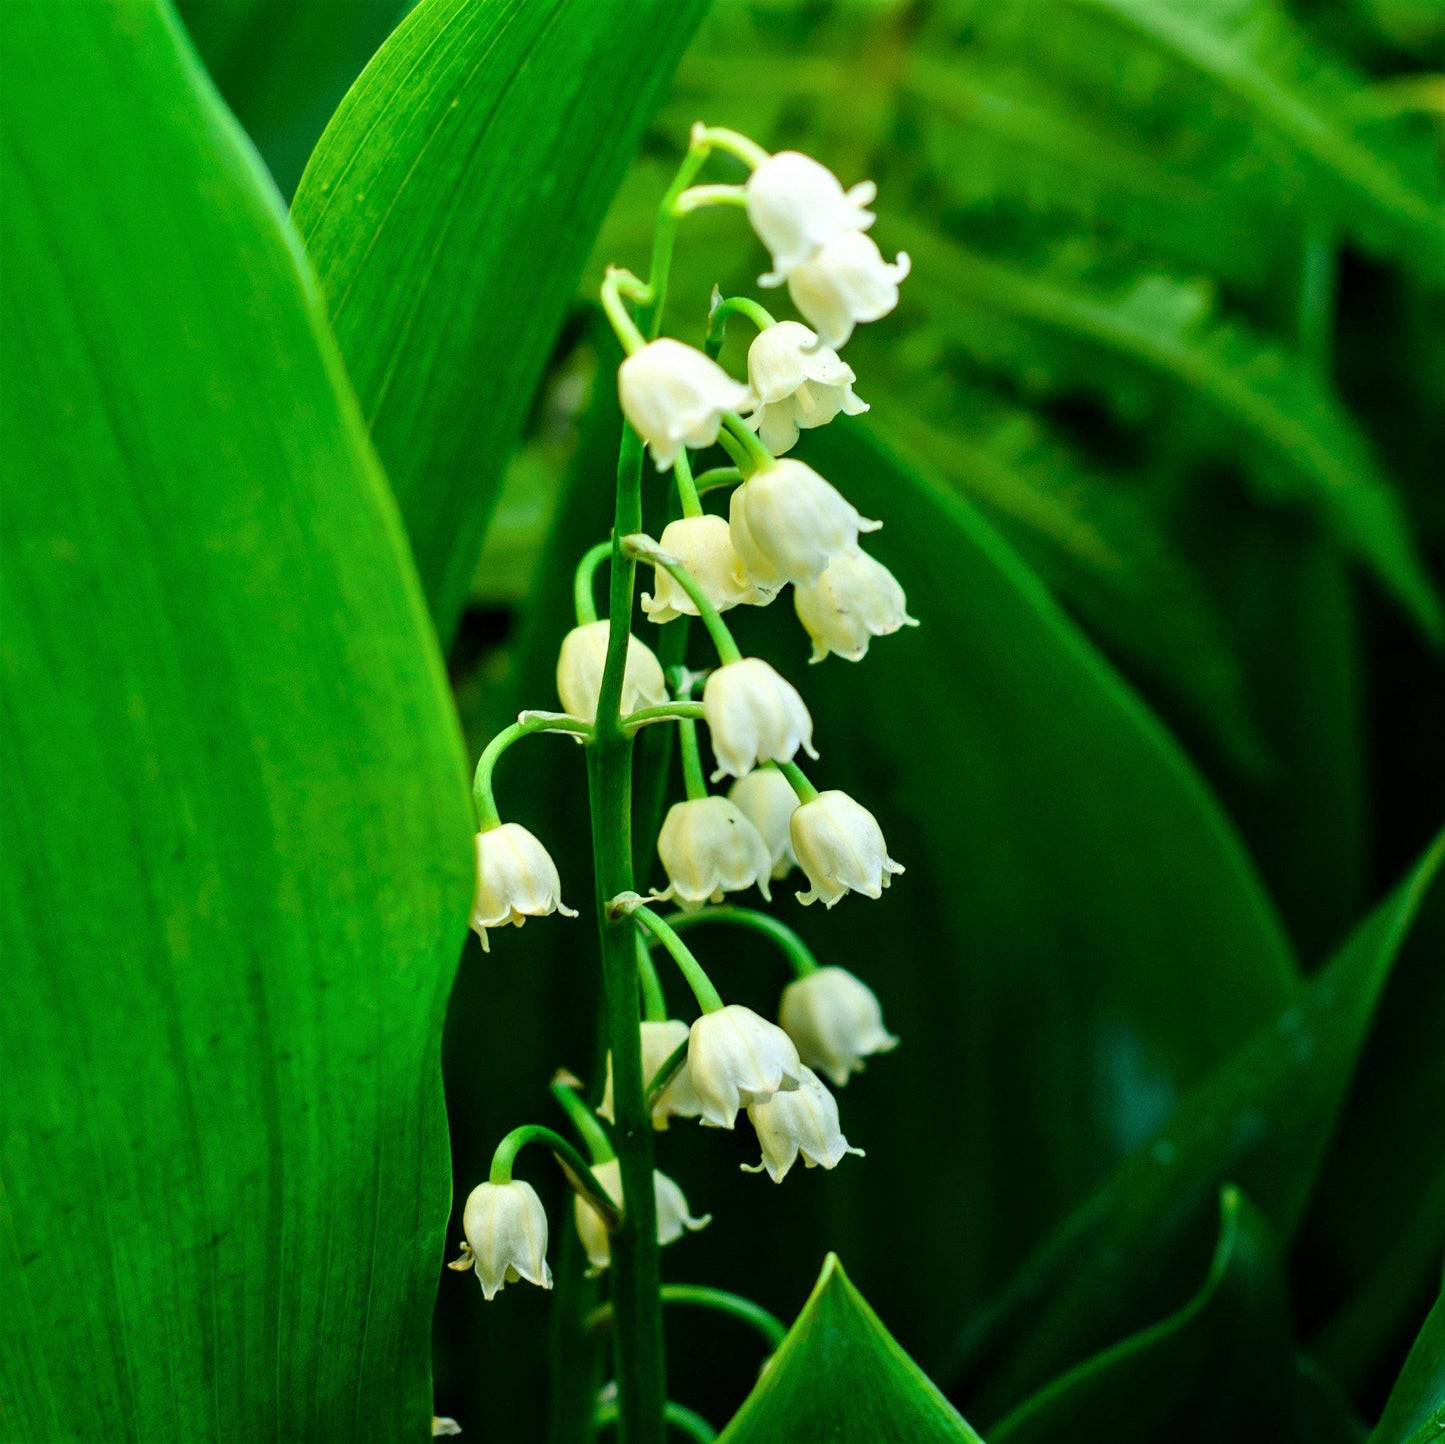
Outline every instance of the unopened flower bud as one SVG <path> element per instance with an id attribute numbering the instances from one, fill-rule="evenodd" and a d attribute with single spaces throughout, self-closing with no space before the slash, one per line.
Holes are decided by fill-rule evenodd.
<path id="1" fill-rule="evenodd" d="M 828 482 L 804 462 L 784 458 L 760 470 L 731 494 L 729 523 L 733 545 L 756 585 L 775 590 L 785 581 L 803 585 L 817 578 L 833 558 L 856 547 L 859 533 L 877 530 L 882 524 L 865 518 Z"/>
<path id="2" fill-rule="evenodd" d="M 749 383 L 758 406 L 748 421 L 770 452 L 781 456 L 796 444 L 800 430 L 823 426 L 840 413 L 854 416 L 870 409 L 854 392 L 855 372 L 830 348 L 822 344 L 814 332 L 797 322 L 783 321 L 761 331 L 750 347 L 748 358 Z"/>
<path id="3" fill-rule="evenodd" d="M 837 178 L 821 163 L 799 152 L 777 152 L 753 171 L 746 186 L 747 213 L 755 232 L 772 255 L 774 269 L 758 281 L 765 287 L 780 285 L 796 267 L 814 256 L 826 243 L 841 234 L 866 230 L 876 218 L 865 208 L 876 198 L 876 188 L 872 182 L 862 182 L 845 192 Z"/>
<path id="4" fill-rule="evenodd" d="M 798 804 L 798 798 L 790 782 L 777 768 L 763 766 L 735 781 L 729 790 L 728 797 L 758 830 L 769 849 L 772 861 L 771 874 L 773 879 L 783 878 L 796 864 L 791 838 L 790 819 Z"/>
<path id="5" fill-rule="evenodd" d="M 892 264 L 885 262 L 874 240 L 857 232 L 842 234 L 829 242 L 811 259 L 791 271 L 788 278 L 789 293 L 796 307 L 828 346 L 839 349 L 848 341 L 856 324 L 874 321 L 890 313 L 897 306 L 900 284 L 912 269 L 909 255 L 900 252 Z"/>
<path id="6" fill-rule="evenodd" d="M 779 1092 L 798 1087 L 804 1071 L 795 1046 L 783 1030 L 742 1005 L 733 1004 L 700 1016 L 691 1027 L 687 1068 L 701 1106 L 703 1124 L 732 1130 L 740 1107 L 765 1102 Z"/>
<path id="7" fill-rule="evenodd" d="M 864 1157 L 863 1150 L 851 1146 L 841 1132 L 837 1101 L 810 1068 L 803 1067 L 800 1088 L 790 1093 L 779 1093 L 765 1103 L 750 1105 L 747 1111 L 759 1139 L 763 1158 L 759 1165 L 742 1165 L 745 1172 L 760 1172 L 765 1169 L 776 1184 L 781 1182 L 801 1154 L 807 1167 L 834 1168 L 846 1153 Z"/>
<path id="8" fill-rule="evenodd" d="M 658 1245 L 665 1246 L 681 1238 L 685 1231 L 698 1231 L 710 1222 L 710 1216 L 692 1217 L 683 1191 L 675 1181 L 659 1171 L 653 1173 Z M 607 1229 L 595 1209 L 579 1195 L 574 1197 L 574 1214 L 577 1229 L 594 1275 L 610 1265 L 610 1243 Z M 592 1174 L 609 1198 L 621 1209 L 624 1203 L 619 1160 L 615 1159 L 592 1165 Z"/>
<path id="9" fill-rule="evenodd" d="M 709 901 L 722 902 L 725 893 L 742 891 L 756 885 L 767 899 L 773 857 L 758 830 L 729 799 L 717 795 L 677 802 L 669 810 L 658 838 L 658 853 L 669 879 L 669 887 L 657 897 L 676 900 L 681 909 L 692 911 Z"/>
<path id="10" fill-rule="evenodd" d="M 849 890 L 876 900 L 894 876 L 905 869 L 888 856 L 886 843 L 879 824 L 871 812 L 841 790 L 830 790 L 799 806 L 791 818 L 790 829 L 797 861 L 813 886 L 798 899 L 806 905 L 821 899 L 829 909 Z"/>
<path id="11" fill-rule="evenodd" d="M 689 1025 L 681 1020 L 669 1020 L 640 1023 L 643 1084 L 646 1088 L 679 1047 L 690 1039 Z M 651 1113 L 654 1130 L 667 1130 L 669 1116 L 689 1118 L 700 1116 L 701 1107 L 684 1060 L 654 1105 Z M 614 1121 L 612 1061 L 610 1051 L 607 1057 L 604 1093 L 598 1113 L 610 1122 Z"/>
<path id="12" fill-rule="evenodd" d="M 750 582 L 745 568 L 734 547 L 727 521 L 719 516 L 706 515 L 675 520 L 664 529 L 658 546 L 681 562 L 719 613 L 742 604 L 757 604 L 771 599 L 772 594 L 763 594 Z M 654 593 L 641 596 L 642 611 L 659 626 L 681 616 L 698 616 L 695 604 L 665 566 L 655 566 Z"/>
<path id="13" fill-rule="evenodd" d="M 503 1184 L 483 1183 L 471 1192 L 464 1209 L 463 1230 L 471 1256 L 453 1267 L 466 1268 L 468 1261 L 474 1267 L 485 1298 L 490 1300 L 508 1283 L 523 1279 L 547 1290 L 552 1287 L 552 1275 L 545 1256 L 548 1238 L 548 1223 L 545 1209 L 532 1187 L 522 1180 L 513 1180 Z"/>
<path id="14" fill-rule="evenodd" d="M 754 657 L 723 665 L 710 674 L 704 687 L 703 707 L 717 764 L 714 782 L 725 776 L 742 777 L 763 761 L 790 761 L 800 747 L 812 757 L 818 756 L 812 745 L 812 719 L 798 691 L 766 662 Z"/>
<path id="15" fill-rule="evenodd" d="M 569 715 L 589 723 L 594 722 L 605 668 L 610 622 L 602 620 L 574 627 L 563 639 L 557 666 L 557 688 L 564 709 Z M 653 651 L 635 637 L 629 636 L 622 688 L 621 709 L 624 715 L 646 708 L 663 705 L 669 697 L 662 668 Z"/>
<path id="16" fill-rule="evenodd" d="M 867 985 L 845 969 L 828 965 L 797 978 L 783 990 L 778 1021 L 797 1046 L 803 1063 L 825 1074 L 835 1086 L 844 1086 L 851 1073 L 864 1070 L 864 1058 L 894 1049 L 899 1040 L 885 1030 L 879 999 Z"/>
<path id="17" fill-rule="evenodd" d="M 628 421 L 649 446 L 658 471 L 670 470 L 683 447 L 699 449 L 715 444 L 724 413 L 748 407 L 751 392 L 700 351 L 670 338 L 654 340 L 622 362 L 619 371 L 619 402 Z"/>
<path id="18" fill-rule="evenodd" d="M 813 641 L 812 662 L 822 661 L 830 652 L 851 661 L 860 660 L 867 652 L 872 637 L 888 635 L 918 622 L 907 614 L 906 595 L 892 572 L 858 547 L 836 556 L 814 582 L 795 588 L 794 600 L 797 615 Z"/>
<path id="19" fill-rule="evenodd" d="M 530 831 L 516 823 L 505 823 L 475 835 L 478 871 L 471 923 L 485 950 L 489 950 L 487 930 L 511 924 L 520 927 L 527 917 L 539 917 L 558 912 L 570 918 L 579 915 L 560 900 L 560 878 L 554 862 L 540 841 Z"/>

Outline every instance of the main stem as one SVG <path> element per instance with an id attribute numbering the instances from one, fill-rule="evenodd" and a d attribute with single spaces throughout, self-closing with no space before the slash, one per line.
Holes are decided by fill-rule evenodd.
<path id="1" fill-rule="evenodd" d="M 621 550 L 621 538 L 641 530 L 642 442 L 628 426 L 620 453 L 609 596 L 609 643 L 593 738 L 588 748 L 589 801 L 596 876 L 608 1046 L 612 1055 L 616 1146 L 625 1203 L 622 1224 L 610 1241 L 615 1364 L 619 1398 L 619 1436 L 623 1444 L 663 1444 L 666 1395 L 660 1293 L 661 1282 L 653 1181 L 653 1131 L 646 1104 L 640 1040 L 639 982 L 634 923 L 626 917 L 608 920 L 603 905 L 607 899 L 634 889 L 631 834 L 633 742 L 621 726 L 622 681 L 633 608 L 635 560 Z"/>

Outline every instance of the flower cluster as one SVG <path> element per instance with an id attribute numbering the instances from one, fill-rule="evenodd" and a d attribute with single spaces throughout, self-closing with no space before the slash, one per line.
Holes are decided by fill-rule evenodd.
<path id="1" fill-rule="evenodd" d="M 756 1136 L 761 1160 L 743 1167 L 781 1182 L 799 1161 L 828 1170 L 857 1150 L 845 1138 L 834 1093 L 873 1056 L 895 1047 L 873 990 L 846 969 L 819 964 L 797 934 L 773 917 L 730 900 L 755 889 L 764 901 L 795 869 L 803 878 L 799 901 L 833 907 L 849 893 L 877 900 L 899 872 L 875 815 L 843 791 L 814 787 L 798 758 L 816 759 L 813 718 L 800 691 L 767 660 L 741 652 L 723 614 L 770 604 L 789 586 L 813 656 L 861 660 L 873 640 L 913 625 L 899 581 L 859 543 L 879 527 L 793 451 L 804 432 L 868 410 L 839 351 L 856 327 L 891 313 L 910 264 L 905 254 L 887 263 L 871 238 L 873 185 L 847 189 L 819 162 L 791 151 L 771 155 L 734 133 L 700 126 L 658 224 L 664 250 L 680 217 L 707 204 L 739 206 L 772 259 L 759 285 L 785 288 L 803 320 L 776 320 L 753 299 L 712 297 L 703 349 L 658 334 L 660 283 L 609 270 L 602 303 L 626 351 L 617 379 L 624 416 L 674 490 L 674 514 L 657 541 L 641 533 L 635 482 L 621 469 L 615 536 L 588 552 L 577 572 L 577 624 L 562 641 L 555 675 L 562 713 L 526 713 L 489 746 L 477 768 L 479 890 L 472 922 L 478 933 L 566 909 L 555 864 L 533 834 L 497 815 L 491 773 L 505 746 L 532 731 L 566 731 L 594 749 L 594 831 L 603 762 L 650 724 L 676 728 L 685 792 L 663 816 L 655 845 L 665 884 L 648 895 L 606 881 L 632 875 L 628 838 L 595 842 L 607 900 L 603 922 L 604 965 L 641 995 L 635 1014 L 610 1015 L 599 1104 L 587 1108 L 575 1079 L 561 1074 L 552 1089 L 591 1158 L 589 1163 L 562 1137 L 533 1124 L 509 1133 L 465 1209 L 463 1268 L 475 1268 L 487 1298 L 518 1277 L 547 1288 L 547 1214 L 533 1189 L 510 1176 L 513 1157 L 529 1139 L 546 1141 L 576 1190 L 575 1224 L 593 1270 L 612 1267 L 611 1232 L 627 1217 L 627 1169 L 651 1166 L 635 1143 L 679 1118 L 730 1131 L 744 1113 Z M 746 927 L 791 967 L 774 1020 L 720 994 L 683 936 L 704 925 Z M 675 631 L 670 656 L 685 656 L 689 618 L 703 625 L 713 666 L 666 668 L 641 638 L 612 631 L 632 614 L 615 612 L 620 577 L 629 583 L 637 561 L 653 573 L 640 607 L 650 623 Z M 654 1170 L 651 1207 L 659 1247 L 703 1226 L 674 1180 Z M 750 167 L 746 184 L 687 187 L 712 151 L 731 153 Z M 678 967 L 698 1006 L 694 1021 L 671 1016 L 655 961 L 666 957 Z M 742 316 L 756 328 L 740 380 L 718 361 L 729 318 Z M 613 619 L 596 617 L 593 572 L 607 559 L 613 568 Z M 729 463 L 694 476 L 693 454 L 718 446 Z M 704 510 L 702 493 L 727 486 L 726 515 Z"/>

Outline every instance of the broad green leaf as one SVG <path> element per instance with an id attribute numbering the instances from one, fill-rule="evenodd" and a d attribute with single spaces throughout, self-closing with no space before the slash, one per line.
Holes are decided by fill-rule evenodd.
<path id="1" fill-rule="evenodd" d="M 980 1439 L 894 1339 L 845 1274 L 836 1255 L 829 1254 L 814 1291 L 749 1398 L 721 1436 L 721 1444 L 879 1444 L 981 1444 Z"/>
<path id="2" fill-rule="evenodd" d="M 1129 1157 L 1102 1189 L 1060 1227 L 1011 1286 L 1000 1304 L 966 1334 L 960 1351 L 975 1385 L 965 1392 L 977 1417 L 995 1418 L 1074 1362 L 1134 1325 L 1128 1320 L 1169 1282 L 1193 1228 L 1223 1182 L 1236 1180 L 1269 1220 L 1282 1242 L 1292 1237 L 1385 986 L 1429 892 L 1438 886 L 1445 844 L 1442 837 L 1392 896 L 1376 909 L 1309 986 L 1302 1000 L 1255 1036 L 1182 1103 L 1155 1140 Z"/>
<path id="3" fill-rule="evenodd" d="M 291 196 L 311 152 L 341 98 L 408 7 L 409 0 L 178 0 L 177 9 L 219 90 L 256 145 L 282 193 Z"/>
<path id="4" fill-rule="evenodd" d="M 1441 1293 L 1429 1314 L 1387 1403 L 1382 1419 L 1370 1439 L 1370 1444 L 1432 1444 L 1445 1429 L 1445 1293 Z"/>
<path id="5" fill-rule="evenodd" d="M 448 1207 L 447 1144 L 437 1064 L 439 1028 L 472 890 L 466 781 L 435 641 L 391 500 L 275 195 L 167 11 L 153 3 L 3 6 L 5 253 L 4 801 L 3 1182 L 0 1228 L 4 1436 L 19 1440 L 424 1440 L 430 1415 L 429 1323 Z"/>
<path id="6" fill-rule="evenodd" d="M 630 0 L 625 4 L 538 0 L 423 0 L 370 63 L 325 132 L 298 189 L 293 212 L 325 294 L 334 330 L 368 425 L 399 502 L 429 602 L 442 637 L 450 637 L 470 581 L 506 462 L 600 220 L 641 132 L 704 8 L 705 0 Z"/>
<path id="7" fill-rule="evenodd" d="M 990 1444 L 1068 1444 L 1072 1441 L 1108 1440 L 1110 1444 L 1151 1444 L 1164 1438 L 1175 1444 L 1253 1438 L 1313 1444 L 1319 1435 L 1304 1432 L 1297 1389 L 1289 1300 L 1268 1223 L 1237 1190 L 1227 1186 L 1220 1194 L 1218 1238 L 1207 1275 L 1197 1291 L 1172 1314 L 1077 1365 L 1031 1397 L 989 1430 Z"/>

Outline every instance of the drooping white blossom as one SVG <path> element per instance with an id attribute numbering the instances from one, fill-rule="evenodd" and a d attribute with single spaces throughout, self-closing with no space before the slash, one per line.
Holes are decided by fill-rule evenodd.
<path id="1" fill-rule="evenodd" d="M 864 1058 L 894 1049 L 899 1040 L 885 1029 L 880 1003 L 871 989 L 851 972 L 836 966 L 821 967 L 794 980 L 783 991 L 778 1020 L 798 1048 L 802 1062 L 826 1075 L 836 1087 L 845 1085 L 851 1073 L 864 1070 Z"/>
<path id="2" fill-rule="evenodd" d="M 761 331 L 750 346 L 747 373 L 757 408 L 747 420 L 771 453 L 780 456 L 795 446 L 801 430 L 825 425 L 840 413 L 854 416 L 870 409 L 854 392 L 855 372 L 829 347 L 822 344 L 815 332 L 797 322 L 783 321 Z"/>
<path id="3" fill-rule="evenodd" d="M 659 1021 L 645 1021 L 640 1024 L 643 1085 L 647 1088 L 658 1073 L 681 1045 L 689 1041 L 690 1033 L 689 1024 L 680 1020 L 670 1019 Z M 667 1130 L 670 1115 L 686 1118 L 698 1117 L 702 1111 L 685 1060 L 654 1104 L 651 1114 L 654 1130 Z M 610 1122 L 615 1121 L 611 1052 L 607 1056 L 603 1100 L 596 1111 Z"/>
<path id="4" fill-rule="evenodd" d="M 523 1279 L 545 1289 L 552 1288 L 552 1275 L 545 1258 L 548 1239 L 548 1223 L 545 1209 L 533 1188 L 522 1179 L 501 1184 L 483 1183 L 471 1192 L 464 1208 L 463 1227 L 468 1253 L 451 1267 L 462 1269 L 473 1266 L 486 1300 L 490 1300 L 508 1283 Z"/>
<path id="5" fill-rule="evenodd" d="M 677 1241 L 687 1231 L 698 1231 L 710 1222 L 710 1216 L 692 1217 L 683 1191 L 675 1181 L 660 1171 L 654 1171 L 654 1191 L 658 1245 L 665 1246 Z M 574 1215 L 577 1229 L 594 1275 L 610 1265 L 610 1242 L 607 1228 L 595 1209 L 579 1195 L 574 1195 Z M 623 1206 L 620 1161 L 613 1159 L 592 1165 L 592 1174 L 605 1193 L 620 1210 Z"/>
<path id="6" fill-rule="evenodd" d="M 812 1070 L 804 1066 L 801 1084 L 794 1092 L 780 1092 L 764 1103 L 749 1105 L 747 1112 L 759 1139 L 763 1160 L 757 1165 L 741 1165 L 746 1172 L 766 1171 L 775 1183 L 781 1183 L 801 1154 L 806 1166 L 833 1169 L 845 1155 L 864 1156 L 863 1151 L 850 1145 L 841 1131 L 837 1101 Z"/>
<path id="7" fill-rule="evenodd" d="M 798 804 L 798 798 L 790 782 L 776 767 L 759 767 L 733 783 L 727 796 L 755 826 L 769 849 L 772 860 L 771 875 L 773 879 L 783 878 L 796 864 L 791 838 L 790 819 Z"/>
<path id="8" fill-rule="evenodd" d="M 892 264 L 885 261 L 876 243 L 868 236 L 853 232 L 841 234 L 827 243 L 815 256 L 791 271 L 788 277 L 789 294 L 795 306 L 827 345 L 836 349 L 845 345 L 857 324 L 875 321 L 890 313 L 897 305 L 900 285 L 912 269 L 908 254 L 900 252 Z"/>
<path id="9" fill-rule="evenodd" d="M 793 599 L 797 615 L 813 641 L 812 662 L 821 662 L 831 653 L 856 662 L 866 654 L 872 637 L 889 635 L 907 626 L 919 625 L 908 613 L 905 592 L 889 569 L 856 546 L 834 558 L 813 582 L 796 587 Z"/>
<path id="10" fill-rule="evenodd" d="M 883 833 L 874 815 L 846 793 L 833 789 L 799 805 L 792 817 L 789 828 L 799 865 L 813 886 L 797 897 L 806 905 L 821 899 L 829 909 L 850 890 L 876 900 L 889 885 L 892 877 L 905 869 L 889 857 Z"/>
<path id="11" fill-rule="evenodd" d="M 657 896 L 661 899 L 675 899 L 682 910 L 691 911 L 708 902 L 721 902 L 726 893 L 743 891 L 755 884 L 767 899 L 773 858 L 761 834 L 732 801 L 720 796 L 710 796 L 673 803 L 664 821 L 658 840 L 658 853 L 669 880 L 669 887 Z"/>
<path id="12" fill-rule="evenodd" d="M 731 494 L 729 523 L 733 544 L 755 585 L 776 591 L 785 581 L 804 586 L 818 577 L 833 558 L 856 547 L 859 533 L 878 530 L 882 523 L 864 518 L 829 482 L 800 460 L 784 458 L 757 471 Z"/>
<path id="13" fill-rule="evenodd" d="M 866 230 L 876 217 L 865 208 L 876 198 L 876 185 L 863 181 L 845 192 L 839 180 L 823 164 L 799 152 L 785 151 L 776 153 L 753 170 L 746 187 L 747 212 L 753 229 L 772 256 L 773 270 L 758 279 L 763 287 L 778 286 L 798 267 L 838 236 Z"/>
<path id="14" fill-rule="evenodd" d="M 658 471 L 670 470 L 683 447 L 698 449 L 715 444 L 724 413 L 749 408 L 751 392 L 702 352 L 670 338 L 660 338 L 624 359 L 619 369 L 619 397 L 624 416 L 648 445 Z"/>
<path id="15" fill-rule="evenodd" d="M 556 681 L 563 708 L 569 715 L 590 723 L 595 721 L 604 672 L 610 625 L 606 619 L 574 627 L 563 639 L 558 659 Z M 662 705 L 669 698 L 661 665 L 652 650 L 635 637 L 629 636 L 620 705 L 624 715 L 646 708 Z"/>
<path id="16" fill-rule="evenodd" d="M 701 1106 L 703 1124 L 732 1130 L 740 1107 L 769 1100 L 776 1094 L 799 1087 L 803 1070 L 795 1045 L 782 1029 L 741 1004 L 732 1004 L 700 1016 L 691 1027 L 687 1069 Z"/>
<path id="17" fill-rule="evenodd" d="M 713 781 L 729 776 L 740 778 L 764 761 L 790 761 L 801 747 L 811 758 L 818 756 L 812 745 L 812 719 L 797 690 L 761 658 L 747 658 L 721 666 L 710 674 L 704 687 L 703 707 L 717 764 Z"/>
<path id="18" fill-rule="evenodd" d="M 719 613 L 740 605 L 761 603 L 771 600 L 773 593 L 762 593 L 751 581 L 734 547 L 728 522 L 714 514 L 676 519 L 664 529 L 658 547 L 681 562 Z M 654 593 L 641 595 L 642 611 L 655 623 L 662 625 L 680 616 L 698 616 L 697 607 L 671 573 L 663 565 L 655 565 Z"/>
<path id="19" fill-rule="evenodd" d="M 508 925 L 521 926 L 525 919 L 559 913 L 570 918 L 579 915 L 560 900 L 561 885 L 556 865 L 543 845 L 531 832 L 517 823 L 504 823 L 476 835 L 477 879 L 471 921 L 484 949 L 489 951 L 488 930 Z"/>

